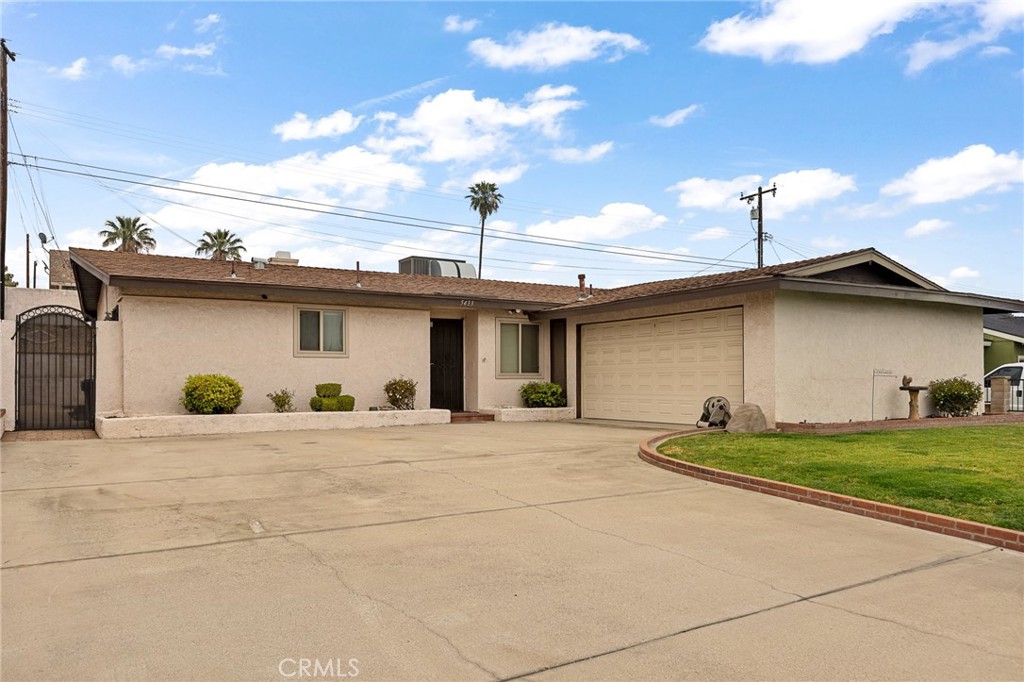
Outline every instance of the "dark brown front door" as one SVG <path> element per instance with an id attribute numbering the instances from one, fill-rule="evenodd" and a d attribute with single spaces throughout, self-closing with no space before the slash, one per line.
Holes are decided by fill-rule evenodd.
<path id="1" fill-rule="evenodd" d="M 453 412 L 460 412 L 464 409 L 463 398 L 463 322 L 459 319 L 431 319 L 431 345 L 430 350 L 431 372 L 430 407 L 436 409 L 447 409 Z"/>

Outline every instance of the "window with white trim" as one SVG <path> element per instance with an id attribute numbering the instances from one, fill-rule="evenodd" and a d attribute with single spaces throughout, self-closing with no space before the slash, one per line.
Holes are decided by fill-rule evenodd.
<path id="1" fill-rule="evenodd" d="M 302 308 L 298 306 L 295 311 L 295 354 L 300 355 L 309 355 L 313 356 L 328 355 L 341 356 L 347 354 L 345 319 L 346 315 L 343 309 Z"/>
<path id="2" fill-rule="evenodd" d="M 540 325 L 534 323 L 503 321 L 498 323 L 498 371 L 500 375 L 538 375 L 540 371 Z"/>

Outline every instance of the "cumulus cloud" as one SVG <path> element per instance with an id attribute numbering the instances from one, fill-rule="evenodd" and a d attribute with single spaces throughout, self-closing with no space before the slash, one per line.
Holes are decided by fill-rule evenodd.
<path id="1" fill-rule="evenodd" d="M 469 33 L 476 29 L 480 22 L 478 19 L 464 19 L 459 15 L 448 15 L 444 21 L 444 29 L 446 32 L 461 33 Z"/>
<path id="2" fill-rule="evenodd" d="M 859 51 L 873 38 L 892 32 L 898 24 L 927 9 L 929 5 L 918 0 L 864 0 L 860 2 L 823 2 L 819 0 L 779 0 L 775 2 L 763 2 L 758 13 L 741 13 L 710 25 L 699 46 L 713 53 L 757 57 L 767 62 L 779 61 L 812 64 L 835 62 Z"/>
<path id="3" fill-rule="evenodd" d="M 500 185 L 510 184 L 520 179 L 529 168 L 529 164 L 518 164 L 516 165 L 499 169 L 483 169 L 473 174 L 468 181 L 464 183 L 467 187 L 475 184 L 478 182 L 489 182 Z"/>
<path id="4" fill-rule="evenodd" d="M 982 49 L 979 54 L 985 57 L 995 57 L 1011 55 L 1013 54 L 1013 50 L 1007 47 L 1003 46 L 990 45 Z"/>
<path id="5" fill-rule="evenodd" d="M 212 13 L 205 17 L 195 20 L 195 32 L 200 34 L 205 33 L 215 26 L 220 23 L 221 19 L 220 15 Z"/>
<path id="6" fill-rule="evenodd" d="M 813 205 L 821 201 L 836 198 L 842 194 L 857 189 L 852 176 L 840 174 L 827 168 L 787 172 L 774 176 L 764 187 L 777 186 L 778 190 L 775 196 L 768 199 L 769 203 L 766 208 L 776 217 Z M 726 211 L 746 209 L 746 204 L 739 200 L 741 194 L 748 194 L 762 183 L 762 175 L 744 175 L 729 180 L 711 179 L 698 177 L 685 180 L 668 187 L 667 191 L 679 192 L 678 205 L 682 208 L 696 208 L 708 210 Z"/>
<path id="7" fill-rule="evenodd" d="M 729 231 L 723 227 L 712 227 L 703 230 L 691 236 L 690 239 L 694 241 L 717 240 L 728 238 L 730 235 Z"/>
<path id="8" fill-rule="evenodd" d="M 149 60 L 143 59 L 135 59 L 123 54 L 114 56 L 110 61 L 111 68 L 125 76 L 132 76 L 149 68 L 150 64 Z"/>
<path id="9" fill-rule="evenodd" d="M 365 143 L 374 150 L 392 153 L 403 151 L 417 152 L 420 160 L 429 162 L 472 161 L 490 157 L 509 148 L 516 131 L 530 131 L 555 141 L 562 136 L 563 114 L 583 107 L 583 101 L 571 98 L 577 91 L 571 86 L 557 87 L 546 85 L 530 93 L 520 102 L 506 103 L 494 98 L 477 99 L 473 90 L 452 90 L 421 100 L 414 112 L 406 118 L 391 114 L 376 117 L 380 129 L 379 134 L 368 139 Z"/>
<path id="10" fill-rule="evenodd" d="M 215 42 L 197 44 L 193 47 L 179 47 L 163 44 L 158 47 L 156 51 L 157 55 L 166 59 L 173 59 L 181 57 L 191 57 L 206 58 L 212 56 L 216 51 L 217 46 Z"/>
<path id="11" fill-rule="evenodd" d="M 677 126 L 682 124 L 687 118 L 700 109 L 699 105 L 694 104 L 684 108 L 676 110 L 664 116 L 652 116 L 648 121 L 655 125 L 668 128 Z"/>
<path id="12" fill-rule="evenodd" d="M 526 227 L 526 233 L 537 237 L 582 240 L 616 239 L 642 232 L 659 228 L 669 221 L 666 217 L 658 214 L 646 206 L 634 203 L 610 203 L 603 207 L 598 216 L 578 216 L 556 221 L 545 221 Z"/>
<path id="13" fill-rule="evenodd" d="M 62 79 L 77 81 L 85 78 L 88 74 L 87 70 L 88 64 L 88 60 L 85 56 L 75 60 L 68 66 L 63 68 L 53 67 L 48 69 L 49 73 L 53 74 Z"/>
<path id="14" fill-rule="evenodd" d="M 312 121 L 305 113 L 296 112 L 290 120 L 274 126 L 273 132 L 281 137 L 282 141 L 301 140 L 306 140 L 324 137 L 337 137 L 354 131 L 363 119 L 362 115 L 357 117 L 342 109 L 340 109 L 329 115 Z"/>
<path id="15" fill-rule="evenodd" d="M 972 48 L 994 42 L 1006 31 L 1012 29 L 1019 29 L 1024 18 L 1024 5 L 1018 2 L 1009 2 L 1005 0 L 991 0 L 972 5 L 978 22 L 978 27 L 948 39 L 937 41 L 925 38 L 918 40 L 908 51 L 909 60 L 906 69 L 907 74 L 915 74 L 940 61 L 951 59 Z"/>
<path id="16" fill-rule="evenodd" d="M 812 238 L 811 244 L 816 248 L 830 250 L 836 250 L 844 248 L 848 245 L 846 241 L 834 236 L 830 236 L 826 237 Z"/>
<path id="17" fill-rule="evenodd" d="M 614 143 L 610 141 L 605 141 L 591 146 L 585 149 L 571 148 L 557 148 L 551 151 L 551 155 L 554 160 L 565 163 L 589 163 L 600 159 L 613 149 Z"/>
<path id="18" fill-rule="evenodd" d="M 938 203 L 965 198 L 984 192 L 996 192 L 1007 191 L 1014 185 L 1024 182 L 1024 164 L 1016 150 L 1001 155 L 985 144 L 975 144 L 967 147 L 951 157 L 930 159 L 909 171 L 902 177 L 883 186 L 881 195 L 893 197 L 903 197 L 908 203 L 916 205 Z"/>
<path id="19" fill-rule="evenodd" d="M 527 33 L 517 32 L 510 34 L 503 45 L 490 38 L 483 38 L 472 41 L 468 48 L 470 53 L 489 66 L 503 69 L 524 68 L 537 71 L 549 70 L 577 62 L 585 62 L 603 58 L 609 62 L 619 61 L 629 52 L 646 51 L 647 47 L 641 40 L 629 34 L 594 29 L 586 26 L 578 27 L 560 23 L 547 23 Z"/>
<path id="20" fill-rule="evenodd" d="M 939 219 L 927 219 L 919 221 L 905 231 L 904 235 L 909 238 L 913 238 L 928 235 L 945 229 L 952 226 L 953 222 Z"/>
<path id="21" fill-rule="evenodd" d="M 946 289 L 957 285 L 960 280 L 971 279 L 975 279 L 981 276 L 980 272 L 967 266 L 958 266 L 945 275 L 933 275 L 928 278 Z"/>

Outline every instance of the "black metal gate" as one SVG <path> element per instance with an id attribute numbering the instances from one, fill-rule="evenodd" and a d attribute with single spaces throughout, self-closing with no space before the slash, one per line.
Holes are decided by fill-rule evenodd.
<path id="1" fill-rule="evenodd" d="M 80 311 L 64 306 L 40 306 L 18 315 L 15 334 L 17 354 L 16 383 L 16 430 L 93 429 L 95 420 L 95 363 L 96 335 L 95 322 L 87 319 Z"/>

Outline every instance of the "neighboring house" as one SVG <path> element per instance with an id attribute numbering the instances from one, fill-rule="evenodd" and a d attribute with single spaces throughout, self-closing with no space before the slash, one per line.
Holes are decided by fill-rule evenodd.
<path id="1" fill-rule="evenodd" d="M 550 380 L 565 386 L 569 403 L 581 417 L 692 425 L 709 395 L 759 404 L 770 422 L 826 422 L 906 417 L 907 393 L 899 391 L 901 376 L 912 375 L 915 384 L 962 374 L 980 381 L 983 358 L 977 343 L 984 313 L 1024 311 L 1024 302 L 948 291 L 871 249 L 763 268 L 607 289 L 565 286 L 305 267 L 281 262 L 240 263 L 80 249 L 70 251 L 83 311 L 97 322 L 96 411 L 105 415 L 181 414 L 180 391 L 189 373 L 223 372 L 237 378 L 245 388 L 242 412 L 269 412 L 268 391 L 295 389 L 298 408 L 304 410 L 317 382 L 340 381 L 362 409 L 385 402 L 382 386 L 390 378 L 405 375 L 420 383 L 416 406 L 468 411 L 521 404 L 517 390 L 526 381 Z"/>
<path id="2" fill-rule="evenodd" d="M 75 281 L 73 272 L 70 263 L 69 251 L 53 249 L 49 251 L 49 263 L 48 267 L 49 285 L 49 289 L 75 289 Z"/>
<path id="3" fill-rule="evenodd" d="M 1024 316 L 1005 314 L 989 314 L 984 316 L 984 369 L 986 373 L 1004 364 L 1020 362 L 1024 362 Z"/>

